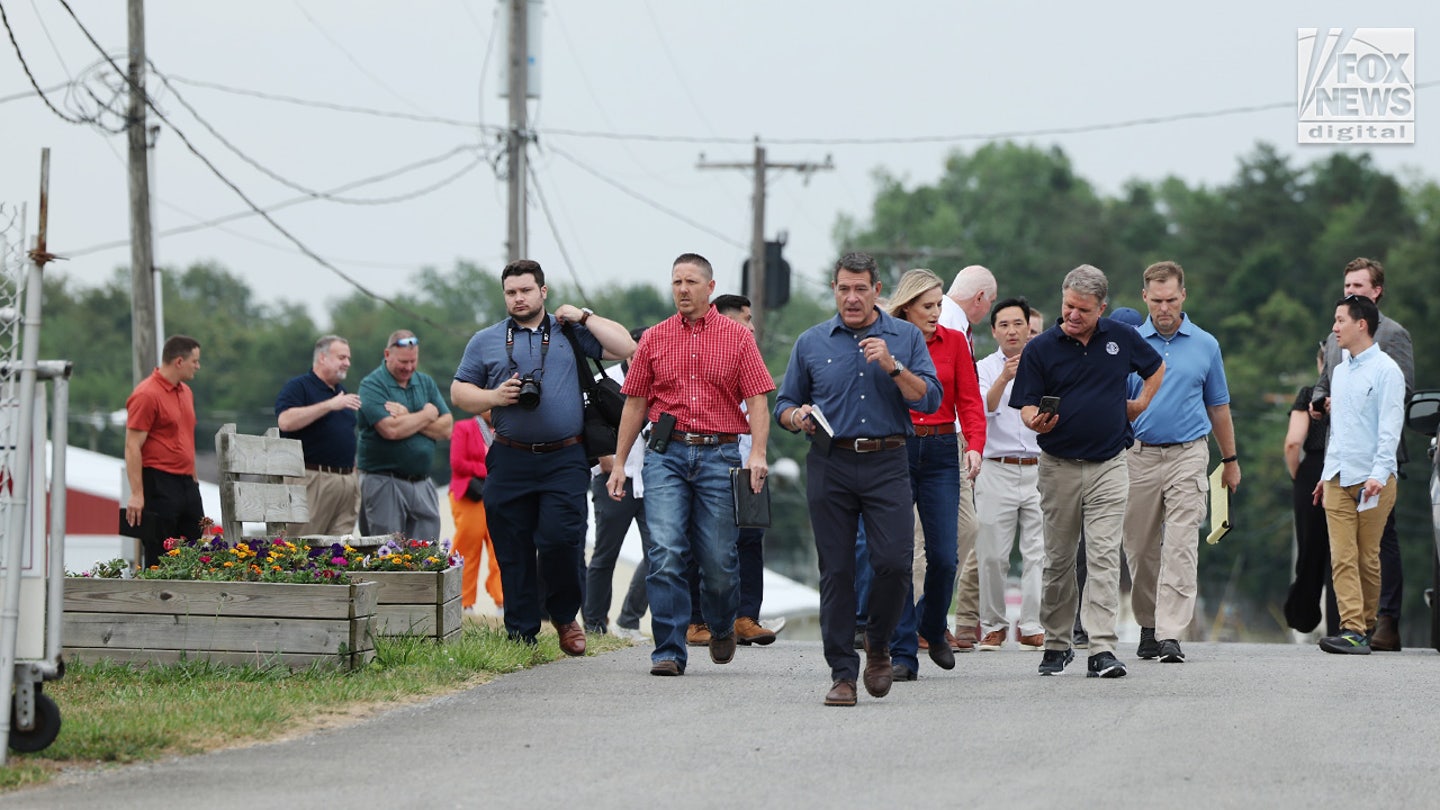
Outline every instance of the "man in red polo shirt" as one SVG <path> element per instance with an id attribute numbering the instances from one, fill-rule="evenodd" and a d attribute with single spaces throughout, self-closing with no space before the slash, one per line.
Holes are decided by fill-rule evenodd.
<path id="1" fill-rule="evenodd" d="M 163 540 L 172 537 L 198 538 L 204 511 L 195 474 L 195 436 L 196 420 L 193 392 L 185 383 L 194 378 L 200 367 L 200 344 L 193 338 L 179 334 L 168 339 L 162 348 L 162 365 L 136 387 L 126 402 L 127 418 L 125 453 L 126 473 L 131 493 L 126 506 L 126 522 L 139 530 L 145 566 L 156 565 L 163 552 Z"/>
<path id="2" fill-rule="evenodd" d="M 672 293 L 678 313 L 645 331 L 621 389 L 627 396 L 618 437 L 616 458 L 626 458 L 645 421 L 655 423 L 643 467 L 647 519 L 651 537 L 647 583 L 656 648 L 652 654 L 652 676 L 682 676 L 687 663 L 686 634 L 691 617 L 691 600 L 686 571 L 691 555 L 700 566 L 702 614 L 711 631 L 709 650 L 712 662 L 723 665 L 732 659 L 737 643 L 734 631 L 739 595 L 737 537 L 729 470 L 748 467 L 752 491 L 759 492 L 768 472 L 766 453 L 770 417 L 766 394 L 775 388 L 751 331 L 721 314 L 708 302 L 715 285 L 711 263 L 695 253 L 678 256 L 672 267 Z M 626 475 L 622 464 L 613 468 L 606 489 L 615 501 L 624 498 Z M 748 432 L 754 439 L 747 459 L 740 458 L 738 438 Z M 673 430 L 663 429 L 665 414 L 674 417 Z"/>

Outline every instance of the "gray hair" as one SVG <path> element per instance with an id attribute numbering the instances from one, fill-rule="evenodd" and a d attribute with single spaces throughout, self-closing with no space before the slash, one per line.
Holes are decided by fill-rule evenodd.
<path id="1" fill-rule="evenodd" d="M 832 282 L 838 280 L 839 272 L 844 271 L 855 273 L 868 273 L 871 285 L 878 281 L 878 267 L 875 259 L 868 254 L 861 252 L 850 252 L 845 254 L 836 262 L 832 276 Z"/>
<path id="2" fill-rule="evenodd" d="M 998 290 L 997 284 L 992 272 L 983 266 L 979 265 L 971 265 L 961 269 L 951 284 L 947 294 L 953 298 L 964 300 L 974 297 L 976 293 L 984 291 L 992 300 L 997 296 Z"/>
<path id="3" fill-rule="evenodd" d="M 319 338 L 314 345 L 313 359 L 317 361 L 320 357 L 328 352 L 332 344 L 337 343 L 342 343 L 349 345 L 348 340 L 338 335 L 332 334 L 328 334 Z"/>
<path id="4" fill-rule="evenodd" d="M 1104 273 L 1096 267 L 1086 264 L 1082 264 L 1067 274 L 1062 284 L 1062 296 L 1064 291 L 1070 290 L 1080 294 L 1094 296 L 1101 305 L 1106 304 L 1108 299 L 1108 281 Z"/>

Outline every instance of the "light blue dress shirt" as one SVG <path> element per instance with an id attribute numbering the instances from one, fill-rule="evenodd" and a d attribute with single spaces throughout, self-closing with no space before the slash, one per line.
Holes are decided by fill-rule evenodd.
<path id="1" fill-rule="evenodd" d="M 1164 380 L 1148 407 L 1133 423 L 1135 439 L 1152 444 L 1182 443 L 1205 437 L 1212 429 L 1208 407 L 1228 404 L 1230 400 L 1221 351 L 1217 339 L 1191 322 L 1187 315 L 1182 314 L 1182 321 L 1176 332 L 1168 339 L 1159 334 L 1149 318 L 1136 330 L 1162 356 L 1166 368 Z M 1130 375 L 1131 398 L 1137 397 L 1141 387 L 1139 376 Z"/>
<path id="2" fill-rule="evenodd" d="M 1359 484 L 1373 478 L 1383 484 L 1397 471 L 1396 451 L 1403 423 L 1405 380 L 1399 366 L 1375 344 L 1354 357 L 1345 352 L 1341 363 L 1333 369 L 1331 381 L 1330 428 L 1322 480 L 1330 480 L 1338 475 L 1341 487 Z"/>

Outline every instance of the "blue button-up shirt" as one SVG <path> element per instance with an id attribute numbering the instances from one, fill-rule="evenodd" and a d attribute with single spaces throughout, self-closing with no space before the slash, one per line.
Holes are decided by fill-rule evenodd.
<path id="1" fill-rule="evenodd" d="M 548 313 L 545 317 L 550 326 L 550 343 L 542 358 L 543 328 L 514 330 L 513 363 L 506 349 L 506 333 L 513 320 L 508 318 L 476 333 L 467 344 L 454 378 L 487 389 L 496 389 L 514 374 L 534 374 L 541 383 L 542 392 L 539 407 L 527 411 L 516 404 L 492 410 L 492 422 L 497 433 L 512 440 L 527 443 L 549 443 L 580 435 L 583 427 L 583 397 L 577 373 L 575 353 L 556 319 Z M 598 359 L 602 357 L 603 347 L 585 326 L 572 324 L 584 355 Z"/>
<path id="2" fill-rule="evenodd" d="M 942 392 L 934 366 L 920 329 L 911 323 L 897 319 L 877 308 L 877 318 L 863 335 L 885 339 L 891 355 L 926 383 L 926 393 L 916 401 L 905 400 L 896 382 L 875 362 L 867 362 L 858 342 L 864 338 L 844 325 L 839 315 L 806 330 L 795 343 L 777 399 L 775 412 L 777 423 L 786 409 L 808 403 L 819 407 L 839 438 L 868 438 L 914 434 L 909 410 L 933 413 L 942 402 Z"/>
<path id="3" fill-rule="evenodd" d="M 1341 363 L 1331 371 L 1330 432 L 1321 480 L 1329 480 L 1338 475 L 1340 486 L 1352 486 L 1372 478 L 1384 484 L 1397 470 L 1396 451 L 1403 422 L 1405 379 L 1398 365 L 1375 344 L 1354 357 L 1345 352 Z"/>
<path id="4" fill-rule="evenodd" d="M 1150 318 L 1138 328 L 1139 335 L 1161 354 L 1166 369 L 1164 381 L 1147 408 L 1133 423 L 1135 438 L 1144 443 L 1161 444 L 1186 442 L 1205 437 L 1212 430 L 1207 407 L 1229 404 L 1230 400 L 1221 351 L 1217 339 L 1182 315 L 1182 321 L 1176 332 L 1168 338 L 1159 334 Z M 1131 374 L 1128 392 L 1131 398 L 1137 397 L 1143 384 L 1137 375 Z"/>

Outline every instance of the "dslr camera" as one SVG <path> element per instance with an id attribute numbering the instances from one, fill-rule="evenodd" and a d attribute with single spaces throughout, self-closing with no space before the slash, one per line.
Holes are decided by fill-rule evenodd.
<path id="1" fill-rule="evenodd" d="M 535 410 L 540 403 L 542 391 L 540 380 L 532 373 L 520 376 L 520 385 L 517 404 L 524 410 Z"/>

